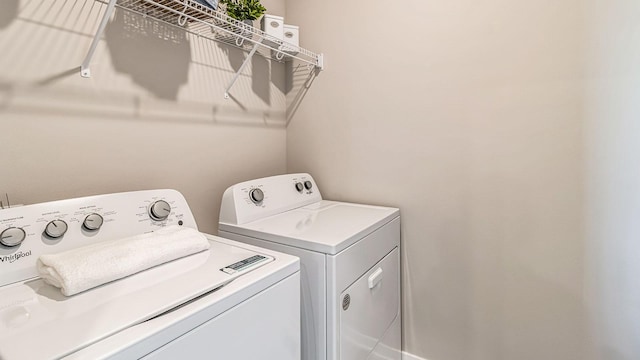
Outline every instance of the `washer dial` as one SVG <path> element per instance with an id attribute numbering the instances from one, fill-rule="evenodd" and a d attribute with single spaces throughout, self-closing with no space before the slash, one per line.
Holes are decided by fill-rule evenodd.
<path id="1" fill-rule="evenodd" d="M 298 192 L 302 192 L 304 188 L 303 184 L 300 182 L 296 182 L 295 185 L 295 187 Z"/>
<path id="2" fill-rule="evenodd" d="M 313 186 L 312 182 L 307 180 L 307 181 L 304 182 L 304 186 L 307 190 L 311 190 L 311 189 Z"/>
<path id="3" fill-rule="evenodd" d="M 83 222 L 83 227 L 87 230 L 91 231 L 95 231 L 99 229 L 103 224 L 104 220 L 102 216 L 101 215 L 96 213 L 93 213 L 86 216 Z"/>
<path id="4" fill-rule="evenodd" d="M 0 243 L 5 246 L 10 247 L 18 246 L 25 240 L 26 236 L 26 232 L 22 228 L 16 227 L 9 227 L 0 233 Z"/>
<path id="5" fill-rule="evenodd" d="M 249 196 L 251 200 L 254 204 L 258 204 L 261 203 L 264 199 L 264 194 L 262 190 L 257 188 L 255 188 L 251 190 L 250 189 Z"/>
<path id="6" fill-rule="evenodd" d="M 59 238 L 63 236 L 66 232 L 68 230 L 68 226 L 66 222 L 62 220 L 58 219 L 51 221 L 46 225 L 45 230 L 45 234 L 50 237 L 53 238 Z"/>
<path id="7" fill-rule="evenodd" d="M 171 212 L 171 207 L 168 202 L 162 200 L 158 200 L 151 204 L 149 208 L 149 215 L 153 220 L 160 221 L 167 219 Z"/>

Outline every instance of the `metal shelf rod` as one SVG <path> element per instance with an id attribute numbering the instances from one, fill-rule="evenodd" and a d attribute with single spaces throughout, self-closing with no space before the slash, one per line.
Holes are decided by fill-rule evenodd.
<path id="1" fill-rule="evenodd" d="M 242 71 L 250 61 L 253 56 L 257 50 L 260 44 L 256 43 L 248 55 L 245 59 L 241 66 L 236 73 L 228 86 L 225 91 L 224 96 L 225 100 L 230 98 L 229 94 L 229 90 L 231 89 L 237 80 L 240 75 Z"/>
<path id="2" fill-rule="evenodd" d="M 81 66 L 81 76 L 87 78 L 91 77 L 90 67 L 90 63 L 92 59 L 100 39 L 103 34 L 107 24 L 114 10 L 115 6 L 117 0 L 110 0 L 108 4 L 98 29 L 94 37 L 89 50 Z"/>

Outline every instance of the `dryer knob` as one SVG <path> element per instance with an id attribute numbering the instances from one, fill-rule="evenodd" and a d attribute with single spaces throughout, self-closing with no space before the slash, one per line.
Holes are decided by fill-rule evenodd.
<path id="1" fill-rule="evenodd" d="M 298 192 L 302 192 L 304 188 L 303 184 L 300 182 L 296 182 L 295 185 L 295 187 Z"/>
<path id="2" fill-rule="evenodd" d="M 253 203 L 257 204 L 261 203 L 264 199 L 264 194 L 262 190 L 257 188 L 253 189 L 252 189 L 249 194 L 250 198 Z"/>
<path id="3" fill-rule="evenodd" d="M 158 200 L 152 204 L 149 208 L 149 215 L 153 220 L 160 221 L 167 219 L 171 212 L 171 207 L 169 203 L 163 200 Z"/>
<path id="4" fill-rule="evenodd" d="M 46 235 L 52 238 L 59 238 L 63 236 L 66 232 L 68 230 L 68 226 L 66 222 L 62 220 L 58 219 L 56 220 L 50 221 L 46 226 L 44 231 Z"/>
<path id="5" fill-rule="evenodd" d="M 24 241 L 26 237 L 26 233 L 22 228 L 16 227 L 9 227 L 0 233 L 0 243 L 5 246 L 10 247 L 18 246 Z"/>
<path id="6" fill-rule="evenodd" d="M 104 221 L 102 216 L 96 213 L 93 213 L 86 216 L 83 222 L 83 226 L 86 230 L 93 231 L 98 230 L 102 226 Z"/>
<path id="7" fill-rule="evenodd" d="M 307 180 L 307 181 L 304 182 L 304 186 L 307 190 L 311 190 L 311 189 L 313 186 L 312 182 Z"/>

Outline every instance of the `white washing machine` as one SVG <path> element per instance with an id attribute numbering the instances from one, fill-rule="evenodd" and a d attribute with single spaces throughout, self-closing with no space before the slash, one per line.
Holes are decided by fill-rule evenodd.
<path id="1" fill-rule="evenodd" d="M 309 174 L 289 174 L 248 181 L 231 186 L 224 192 L 220 213 L 219 232 L 220 236 L 294 255 L 301 259 L 302 358 L 306 360 L 333 359 L 349 360 L 370 359 L 401 359 L 400 278 L 400 209 L 323 200 L 316 184 Z"/>
<path id="2" fill-rule="evenodd" d="M 37 274 L 36 260 L 40 255 L 61 252 L 94 243 L 152 232 L 169 225 L 198 228 L 183 195 L 174 190 L 151 190 L 72 199 L 0 210 L 0 360 L 39 359 L 232 359 L 299 359 L 301 352 L 300 337 L 299 260 L 293 256 L 209 235 L 210 249 L 174 260 L 71 296 L 64 296 L 59 289 L 45 283 Z M 119 258 L 113 258 L 113 266 L 118 266 Z"/>

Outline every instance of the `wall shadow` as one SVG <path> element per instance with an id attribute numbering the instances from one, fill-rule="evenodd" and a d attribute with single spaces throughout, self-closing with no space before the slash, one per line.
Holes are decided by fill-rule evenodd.
<path id="1" fill-rule="evenodd" d="M 193 31 L 192 24 L 186 29 L 155 21 L 131 11 L 116 8 L 97 51 L 93 65 L 98 69 L 91 79 L 81 79 L 79 65 L 104 13 L 105 3 L 90 0 L 64 1 L 18 0 L 18 15 L 9 29 L 0 32 L 3 36 L 16 27 L 20 36 L 34 41 L 10 40 L 3 52 L 8 64 L 0 76 L 0 117 L 7 113 L 46 118 L 61 115 L 65 118 L 83 118 L 144 122 L 162 122 L 253 127 L 284 127 L 286 118 L 284 105 L 269 79 L 272 65 L 270 60 L 258 52 L 244 71 L 238 84 L 232 90 L 236 96 L 229 100 L 223 99 L 222 92 L 236 69 L 240 67 L 247 56 L 247 44 L 241 49 L 202 37 Z M 6 8 L 2 2 L 0 12 Z M 2 17 L 8 18 L 4 11 Z"/>
<path id="2" fill-rule="evenodd" d="M 189 65 L 191 60 L 191 46 L 185 30 L 159 22 L 125 10 L 117 9 L 113 20 L 108 25 L 105 31 L 105 36 L 107 47 L 110 53 L 114 68 L 118 72 L 130 75 L 133 82 L 146 89 L 159 98 L 176 101 L 178 92 L 181 86 L 186 84 L 188 80 Z"/>
<path id="3" fill-rule="evenodd" d="M 34 83 L 35 86 L 42 87 L 47 86 L 54 83 L 71 76 L 76 76 L 81 71 L 81 67 L 79 66 L 54 74 L 53 74 Z"/>
<path id="4" fill-rule="evenodd" d="M 19 0 L 2 0 L 2 3 L 0 5 L 0 29 L 3 29 L 7 27 L 17 18 L 19 6 Z"/>
<path id="5" fill-rule="evenodd" d="M 286 72 L 289 67 L 289 63 L 280 63 L 272 60 L 271 69 L 271 83 L 286 96 L 286 94 L 291 90 L 287 86 L 287 78 L 289 77 Z"/>
<path id="6" fill-rule="evenodd" d="M 247 55 L 247 53 L 242 49 L 226 44 L 223 40 L 217 43 L 218 47 L 225 53 L 228 59 L 230 65 L 236 73 L 241 67 Z"/>
<path id="7" fill-rule="evenodd" d="M 1 111 L 8 107 L 9 105 L 14 92 L 14 86 L 12 83 L 8 82 L 0 81 L 0 111 Z"/>
<path id="8" fill-rule="evenodd" d="M 321 70 L 314 68 L 307 70 L 307 66 L 297 64 L 297 65 L 292 62 L 287 62 L 285 73 L 286 73 L 285 87 L 287 96 L 286 117 L 286 124 L 288 125 L 295 115 L 299 107 L 315 79 L 319 74 Z"/>
<path id="9" fill-rule="evenodd" d="M 271 105 L 270 92 L 270 77 L 273 66 L 270 66 L 269 61 L 262 56 L 258 55 L 254 55 L 252 59 L 252 91 L 266 103 L 266 104 Z"/>

